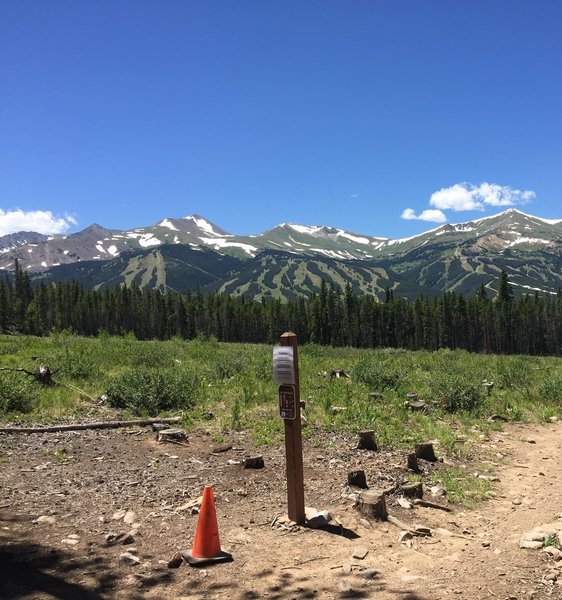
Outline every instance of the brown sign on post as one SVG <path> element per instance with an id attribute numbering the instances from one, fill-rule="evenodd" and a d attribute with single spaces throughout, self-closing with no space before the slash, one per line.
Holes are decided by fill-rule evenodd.
<path id="1" fill-rule="evenodd" d="M 293 374 L 292 385 L 280 385 L 279 391 L 280 411 L 281 415 L 284 419 L 288 505 L 288 518 L 299 524 L 304 524 L 305 516 L 303 470 L 301 421 L 300 412 L 300 395 L 298 361 L 297 336 L 290 331 L 281 335 L 279 344 L 283 347 L 291 347 L 293 352 L 292 361 Z"/>
<path id="2" fill-rule="evenodd" d="M 284 419 L 288 419 L 292 420 L 296 418 L 296 411 L 295 388 L 293 385 L 281 385 L 279 388 L 279 402 L 280 416 Z"/>

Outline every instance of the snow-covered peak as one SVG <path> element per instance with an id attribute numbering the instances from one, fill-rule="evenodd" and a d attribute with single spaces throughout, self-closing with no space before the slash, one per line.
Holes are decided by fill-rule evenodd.
<path id="1" fill-rule="evenodd" d="M 165 219 L 158 223 L 157 222 L 157 226 L 162 227 L 164 227 L 174 231 L 178 231 L 178 228 L 174 226 L 172 222 L 168 219 Z"/>
<path id="2" fill-rule="evenodd" d="M 216 230 L 212 223 L 203 218 L 198 215 L 185 216 L 183 220 L 187 220 L 193 222 L 199 230 L 203 231 L 207 234 L 219 237 L 225 237 L 225 232 Z"/>

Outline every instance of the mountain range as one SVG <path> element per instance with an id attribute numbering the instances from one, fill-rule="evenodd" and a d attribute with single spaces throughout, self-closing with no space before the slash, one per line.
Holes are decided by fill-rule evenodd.
<path id="1" fill-rule="evenodd" d="M 506 271 L 515 293 L 557 293 L 562 286 L 562 220 L 544 219 L 510 209 L 497 215 L 457 224 L 446 224 L 410 238 L 391 239 L 355 233 L 328 226 L 308 226 L 285 223 L 257 235 L 239 236 L 231 234 L 198 214 L 179 219 L 166 218 L 151 226 L 124 231 L 113 230 L 94 224 L 75 234 L 48 237 L 34 232 L 21 232 L 0 237 L 0 270 L 13 271 L 15 259 L 29 272 L 33 283 L 76 280 L 89 290 L 125 284 L 183 292 L 198 290 L 241 295 L 254 299 L 293 298 L 319 292 L 322 279 L 343 289 L 348 282 L 356 294 L 373 294 L 382 298 L 388 289 L 409 299 L 422 294 L 431 296 L 450 291 L 471 295 L 483 284 L 493 292 L 499 273 Z"/>

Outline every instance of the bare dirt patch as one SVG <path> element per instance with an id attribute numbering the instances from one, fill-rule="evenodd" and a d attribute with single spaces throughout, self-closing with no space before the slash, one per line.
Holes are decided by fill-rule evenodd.
<path id="1" fill-rule="evenodd" d="M 562 530 L 557 514 L 562 511 L 562 423 L 545 426 L 525 425 L 507 426 L 481 445 L 478 464 L 487 463 L 493 491 L 490 498 L 473 511 L 454 506 L 451 513 L 420 507 L 409 509 L 398 506 L 396 493 L 388 498 L 389 512 L 411 526 L 418 524 L 431 528 L 432 535 L 399 542 L 400 529 L 391 523 L 366 520 L 353 506 L 346 483 L 348 470 L 364 468 L 369 485 L 390 488 L 406 477 L 406 452 L 356 450 L 356 438 L 317 431 L 307 440 L 304 451 L 306 505 L 331 512 L 338 522 L 325 531 L 293 526 L 278 518 L 286 512 L 284 449 L 277 447 L 260 448 L 266 467 L 257 471 L 242 468 L 241 460 L 257 451 L 244 431 L 231 435 L 221 449 L 205 431 L 189 434 L 187 444 L 157 443 L 150 428 L 34 434 L 0 434 L 0 562 L 4 573 L 0 581 L 0 598 L 235 598 L 369 598 L 401 600 L 435 600 L 451 598 L 562 598 L 562 564 L 541 551 L 519 549 L 522 534 L 545 523 Z M 205 482 L 213 484 L 222 545 L 234 555 L 234 562 L 201 568 L 168 568 L 168 562 L 178 550 L 191 549 L 197 518 L 190 507 L 201 494 Z M 129 544 L 107 545 L 108 534 L 130 534 Z M 368 550 L 364 558 L 353 558 L 358 549 Z M 139 562 L 119 557 L 129 551 Z M 438 467 L 424 463 L 425 474 Z M 477 463 L 465 463 L 468 471 Z"/>

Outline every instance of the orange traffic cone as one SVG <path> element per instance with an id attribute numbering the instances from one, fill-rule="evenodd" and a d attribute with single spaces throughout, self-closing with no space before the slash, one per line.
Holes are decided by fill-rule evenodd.
<path id="1" fill-rule="evenodd" d="M 232 561 L 232 556 L 221 550 L 215 506 L 212 486 L 208 484 L 204 488 L 202 502 L 198 519 L 193 547 L 191 552 L 184 551 L 181 553 L 184 559 L 191 565 L 202 565 L 208 563 Z"/>

